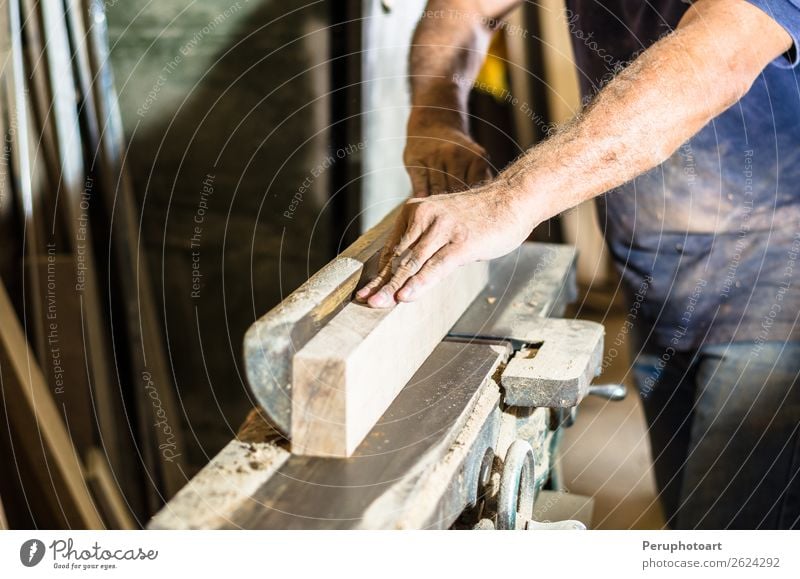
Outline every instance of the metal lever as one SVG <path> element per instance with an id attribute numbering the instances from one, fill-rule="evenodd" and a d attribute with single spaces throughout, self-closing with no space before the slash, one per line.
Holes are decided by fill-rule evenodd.
<path id="1" fill-rule="evenodd" d="M 627 395 L 627 386 L 620 384 L 590 385 L 586 394 L 597 396 L 612 401 L 622 401 Z M 560 408 L 554 409 L 553 418 L 554 422 L 551 423 L 551 429 L 554 430 L 559 427 L 570 428 L 574 423 L 576 418 L 577 408 L 574 406 L 569 408 Z"/>
<path id="2" fill-rule="evenodd" d="M 601 385 L 590 385 L 587 392 L 589 395 L 593 395 L 612 401 L 621 401 L 627 396 L 627 389 L 625 385 L 619 384 L 603 384 Z"/>

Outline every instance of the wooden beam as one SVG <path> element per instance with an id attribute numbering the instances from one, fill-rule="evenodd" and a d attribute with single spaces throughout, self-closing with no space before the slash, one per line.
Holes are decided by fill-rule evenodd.
<path id="1" fill-rule="evenodd" d="M 74 291 L 75 265 L 72 255 L 59 254 L 54 251 L 30 261 L 26 266 L 38 268 L 40 278 L 46 291 L 40 297 L 42 310 L 47 317 L 47 347 L 46 358 L 40 361 L 40 367 L 47 381 L 53 399 L 62 409 L 69 428 L 72 443 L 85 458 L 84 452 L 95 445 L 96 437 L 95 419 L 97 415 L 92 397 L 91 379 L 87 365 L 87 352 L 83 337 L 84 328 L 80 298 Z M 120 420 L 118 416 L 113 423 L 119 428 Z"/>
<path id="2" fill-rule="evenodd" d="M 12 429 L 27 446 L 24 450 L 34 467 L 39 486 L 48 498 L 51 508 L 61 514 L 70 528 L 85 529 L 101 529 L 103 525 L 88 489 L 83 474 L 81 463 L 58 409 L 52 399 L 41 371 L 36 363 L 3 284 L 0 281 L 0 386 Z"/>
<path id="3" fill-rule="evenodd" d="M 9 527 L 5 514 L 2 502 L 2 499 L 0 499 L 0 530 L 5 530 L 9 529 Z"/>
<path id="4" fill-rule="evenodd" d="M 26 74 L 32 101 L 35 123 L 39 130 L 34 134 L 38 141 L 34 146 L 32 156 L 34 166 L 44 164 L 47 183 L 53 188 L 51 192 L 55 192 L 55 184 L 59 182 L 61 172 L 57 155 L 55 129 L 53 118 L 52 96 L 48 79 L 48 65 L 46 55 L 39 11 L 39 0 L 22 0 L 22 20 L 24 24 Z M 52 208 L 50 203 L 54 200 L 48 199 L 48 212 Z"/>
<path id="5" fill-rule="evenodd" d="M 12 175 L 7 166 L 11 156 L 11 147 L 7 137 L 10 125 L 8 105 L 4 88 L 6 83 L 4 75 L 0 74 L 0 137 L 1 141 L 0 146 L 0 192 L 0 245 L 3 249 L 0 253 L 0 277 L 14 281 L 8 291 L 15 296 L 19 296 L 21 281 L 20 267 L 22 251 L 22 229 L 14 196 Z M 0 26 L 2 26 L 2 18 L 0 18 Z M 0 56 L 4 51 L 0 49 Z"/>
<path id="6" fill-rule="evenodd" d="M 379 254 L 394 226 L 400 207 L 398 207 L 309 279 L 279 304 L 251 325 L 244 338 L 244 363 L 250 388 L 276 429 L 287 437 L 291 436 L 291 392 L 290 378 L 293 353 L 302 348 L 349 301 L 359 282 L 370 269 L 373 261 L 377 265 Z"/>
<path id="7" fill-rule="evenodd" d="M 3 71 L 4 87 L 7 92 L 9 115 L 8 123 L 10 128 L 13 183 L 24 217 L 24 249 L 26 258 L 32 258 L 41 254 L 40 247 L 43 238 L 38 210 L 40 205 L 33 188 L 29 136 L 30 127 L 28 95 L 25 89 L 25 72 L 19 0 L 9 0 L 0 9 L 0 61 L 8 64 Z M 30 333 L 35 344 L 37 355 L 45 359 L 44 318 L 39 305 L 41 286 L 37 268 L 26 268 L 26 278 L 23 283 L 23 322 L 26 329 L 31 328 Z"/>
<path id="8" fill-rule="evenodd" d="M 391 309 L 374 309 L 358 303 L 349 303 L 294 356 L 292 382 L 292 450 L 295 454 L 349 457 L 404 386 L 488 282 L 488 262 L 478 262 L 460 268 L 417 301 L 399 304 Z"/>
<path id="9" fill-rule="evenodd" d="M 58 173 L 58 211 L 64 218 L 56 222 L 56 229 L 63 232 L 67 245 L 59 248 L 64 260 L 72 260 L 83 268 L 79 276 L 75 266 L 71 275 L 75 282 L 63 288 L 58 297 L 66 302 L 58 313 L 66 318 L 77 317 L 77 323 L 65 325 L 63 339 L 77 341 L 79 357 L 83 359 L 85 371 L 76 373 L 77 379 L 88 379 L 91 389 L 91 407 L 96 418 L 100 442 L 117 476 L 125 480 L 125 487 L 131 492 L 134 482 L 131 474 L 136 467 L 133 458 L 135 449 L 122 434 L 128 430 L 123 422 L 126 414 L 122 397 L 109 361 L 113 359 L 109 349 L 110 333 L 107 329 L 104 300 L 99 289 L 100 270 L 95 259 L 92 234 L 94 223 L 89 206 L 95 203 L 92 181 L 87 179 L 77 104 L 76 82 L 73 72 L 65 9 L 62 0 L 40 0 L 39 4 L 47 46 L 45 52 L 51 90 L 51 120 L 56 146 Z M 86 407 L 84 421 L 90 421 L 90 407 Z M 80 444 L 79 451 L 86 451 L 89 446 Z M 64 279 L 69 279 L 69 273 L 64 270 Z"/>
<path id="10" fill-rule="evenodd" d="M 133 185 L 123 159 L 126 146 L 109 53 L 104 4 L 101 0 L 68 0 L 68 21 L 75 46 L 79 86 L 90 91 L 80 95 L 85 113 L 95 115 L 94 122 L 87 124 L 89 134 L 87 139 L 90 149 L 97 153 L 88 169 L 99 175 L 99 186 L 108 220 L 111 268 L 109 277 L 118 283 L 123 310 L 120 322 L 124 327 L 126 344 L 115 345 L 120 351 L 126 348 L 130 366 L 130 375 L 139 423 L 140 451 L 148 471 L 147 475 L 157 488 L 148 488 L 149 508 L 153 512 L 172 496 L 187 482 L 179 408 L 175 393 L 145 252 L 141 246 L 140 226 L 141 214 L 134 195 Z M 83 14 L 79 17 L 76 11 L 82 6 Z M 88 77 L 94 80 L 86 87 Z"/>
<path id="11" fill-rule="evenodd" d="M 134 530 L 138 528 L 131 515 L 127 502 L 123 497 L 108 463 L 106 454 L 95 446 L 87 452 L 86 464 L 86 477 L 96 501 L 102 512 L 107 529 Z"/>

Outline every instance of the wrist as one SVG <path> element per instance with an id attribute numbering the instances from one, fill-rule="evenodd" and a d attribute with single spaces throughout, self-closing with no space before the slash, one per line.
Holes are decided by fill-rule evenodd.
<path id="1" fill-rule="evenodd" d="M 408 121 L 408 133 L 424 132 L 431 127 L 444 127 L 467 134 L 468 130 L 467 116 L 463 108 L 451 100 L 433 100 L 413 104 L 410 113 Z"/>
<path id="2" fill-rule="evenodd" d="M 522 170 L 508 175 L 502 173 L 497 177 L 509 201 L 522 218 L 529 232 L 540 224 L 553 216 L 546 192 L 549 188 L 529 170 Z"/>

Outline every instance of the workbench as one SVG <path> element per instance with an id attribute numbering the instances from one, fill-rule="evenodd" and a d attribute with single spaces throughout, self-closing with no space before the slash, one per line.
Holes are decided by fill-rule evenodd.
<path id="1" fill-rule="evenodd" d="M 560 433 L 572 423 L 576 406 L 591 392 L 615 399 L 625 394 L 617 386 L 593 387 L 590 382 L 600 372 L 604 327 L 592 322 L 562 319 L 566 305 L 576 297 L 575 250 L 567 246 L 527 242 L 510 254 L 490 263 L 488 284 L 417 371 L 349 459 L 291 454 L 291 358 L 352 296 L 373 267 L 392 220 L 387 218 L 260 320 L 247 333 L 244 350 L 248 381 L 260 405 L 250 413 L 236 437 L 151 520 L 149 529 L 230 528 L 271 529 L 312 529 L 583 528 L 589 517 L 591 501 L 572 501 L 572 513 L 586 520 L 548 523 L 564 490 L 556 459 Z"/>

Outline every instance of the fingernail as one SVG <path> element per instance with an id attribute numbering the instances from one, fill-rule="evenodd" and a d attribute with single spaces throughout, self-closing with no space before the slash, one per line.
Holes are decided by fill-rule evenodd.
<path id="1" fill-rule="evenodd" d="M 401 300 L 405 301 L 413 299 L 416 290 L 412 287 L 407 287 L 402 289 L 398 296 Z"/>
<path id="2" fill-rule="evenodd" d="M 390 297 L 386 290 L 382 290 L 370 298 L 370 305 L 378 307 L 386 307 L 390 305 Z"/>
<path id="3" fill-rule="evenodd" d="M 364 287 L 356 292 L 356 296 L 358 299 L 362 299 L 367 296 L 369 292 L 368 288 Z"/>

